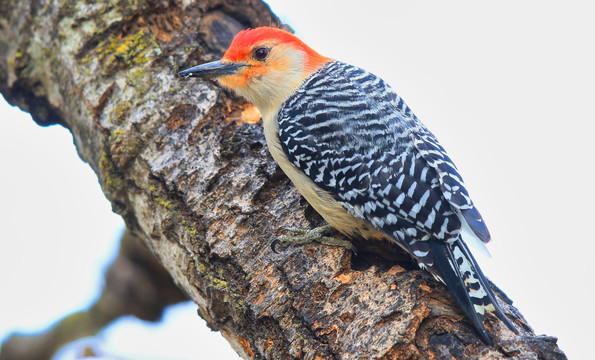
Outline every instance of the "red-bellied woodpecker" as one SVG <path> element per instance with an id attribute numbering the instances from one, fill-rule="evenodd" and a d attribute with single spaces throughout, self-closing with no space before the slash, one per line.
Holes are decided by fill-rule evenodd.
<path id="1" fill-rule="evenodd" d="M 396 243 L 410 254 L 420 265 L 448 287 L 459 305 L 488 344 L 493 344 L 483 324 L 485 311 L 494 312 L 508 327 L 516 332 L 515 328 L 502 312 L 489 285 L 465 243 L 474 242 L 482 246 L 490 240 L 489 232 L 480 214 L 474 205 L 455 166 L 435 137 L 416 117 L 400 97 L 380 78 L 364 70 L 320 55 L 294 36 L 280 29 L 262 28 L 240 31 L 221 60 L 197 66 L 180 72 L 181 77 L 214 77 L 224 86 L 232 89 L 256 105 L 263 116 L 266 141 L 274 159 L 316 211 L 333 227 L 349 237 L 378 238 Z"/>

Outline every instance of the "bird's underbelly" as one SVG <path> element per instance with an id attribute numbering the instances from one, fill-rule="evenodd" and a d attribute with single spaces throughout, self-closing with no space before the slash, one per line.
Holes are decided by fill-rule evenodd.
<path id="1" fill-rule="evenodd" d="M 376 229 L 366 220 L 355 216 L 350 213 L 329 193 L 317 185 L 307 176 L 300 170 L 291 163 L 283 151 L 277 135 L 278 129 L 275 119 L 267 122 L 265 118 L 265 136 L 269 150 L 273 158 L 296 187 L 301 194 L 310 204 L 332 227 L 351 238 L 359 237 L 376 239 L 389 238 L 386 234 Z"/>
<path id="2" fill-rule="evenodd" d="M 366 220 L 355 216 L 348 212 L 331 194 L 317 186 L 314 182 L 298 169 L 289 162 L 284 163 L 276 160 L 285 173 L 293 183 L 301 194 L 310 204 L 332 227 L 351 238 L 359 237 L 366 238 L 374 238 L 378 239 L 387 237 L 385 234 L 376 229 Z"/>

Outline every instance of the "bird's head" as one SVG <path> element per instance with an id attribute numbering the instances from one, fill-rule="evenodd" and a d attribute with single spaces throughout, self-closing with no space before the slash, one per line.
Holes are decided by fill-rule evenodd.
<path id="1" fill-rule="evenodd" d="M 302 84 L 305 79 L 322 65 L 332 60 L 317 53 L 295 36 L 283 30 L 269 27 L 244 30 L 237 34 L 221 60 L 208 63 L 193 67 L 180 72 L 179 76 L 188 77 L 216 78 L 223 86 L 232 89 L 256 105 L 263 114 L 274 111 Z"/>

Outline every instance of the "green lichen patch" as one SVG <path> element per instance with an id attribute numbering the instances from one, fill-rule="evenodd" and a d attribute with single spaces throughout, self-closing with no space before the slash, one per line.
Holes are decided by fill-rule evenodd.
<path id="1" fill-rule="evenodd" d="M 123 100 L 125 99 L 119 99 L 116 103 L 112 110 L 109 114 L 110 121 L 112 124 L 119 125 L 123 124 L 127 118 L 130 112 L 131 106 L 130 102 Z"/>
<path id="2" fill-rule="evenodd" d="M 152 83 L 152 72 L 144 70 L 146 69 L 142 67 L 138 67 L 128 72 L 126 79 L 127 85 L 131 86 L 138 90 L 140 89 L 143 94 Z"/>
<path id="3" fill-rule="evenodd" d="M 227 307 L 239 316 L 243 316 L 246 312 L 248 308 L 245 302 L 244 297 L 236 286 L 225 277 L 225 275 L 230 273 L 225 271 L 216 264 L 208 262 L 196 261 L 194 269 L 203 282 L 205 282 L 206 287 L 210 288 L 218 292 L 222 295 L 221 300 L 226 303 L 225 307 Z"/>
<path id="4" fill-rule="evenodd" d="M 109 74 L 120 68 L 131 68 L 146 64 L 160 51 L 159 47 L 152 34 L 142 29 L 123 38 L 120 34 L 112 35 L 107 39 L 98 44 L 95 50 L 98 60 L 104 64 L 105 72 Z"/>
<path id="5" fill-rule="evenodd" d="M 104 188 L 108 194 L 114 194 L 121 190 L 123 185 L 123 180 L 121 175 L 118 171 L 109 154 L 107 151 L 103 150 L 99 162 L 99 166 L 101 173 L 101 178 Z"/>
<path id="6" fill-rule="evenodd" d="M 119 129 L 112 132 L 109 138 L 108 142 L 110 145 L 110 151 L 113 163 L 119 168 L 124 170 L 131 160 L 132 161 L 137 158 L 146 146 L 145 141 L 139 137 L 138 133 L 127 131 L 123 129 Z"/>

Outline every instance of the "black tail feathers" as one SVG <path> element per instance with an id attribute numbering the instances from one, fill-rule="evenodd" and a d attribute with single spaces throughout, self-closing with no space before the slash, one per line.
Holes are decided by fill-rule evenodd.
<path id="1" fill-rule="evenodd" d="M 444 282 L 463 311 L 473 324 L 481 337 L 488 345 L 494 345 L 483 324 L 483 319 L 486 311 L 491 311 L 513 331 L 518 334 L 517 329 L 503 313 L 487 280 L 464 242 L 459 238 L 452 244 L 436 241 L 429 241 L 434 255 L 434 261 L 433 268 Z"/>

